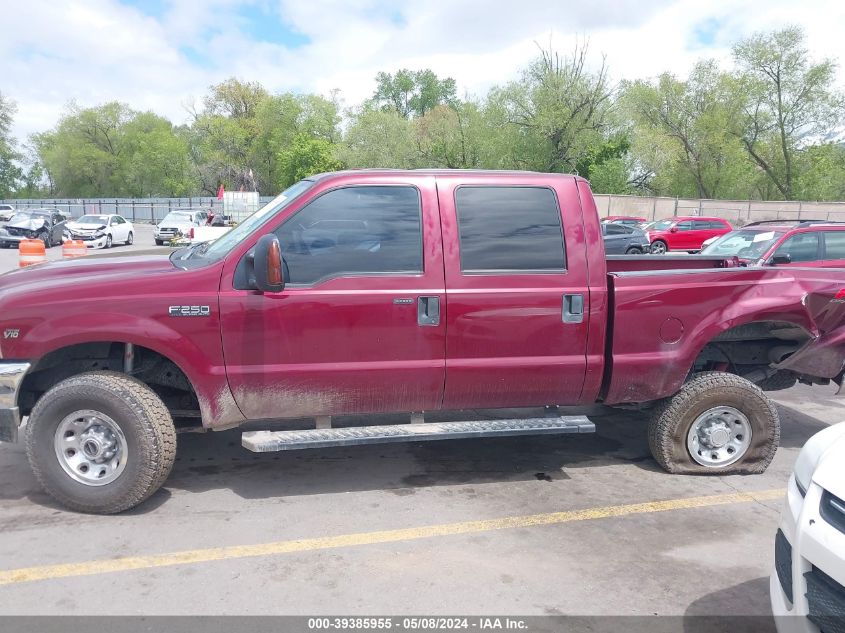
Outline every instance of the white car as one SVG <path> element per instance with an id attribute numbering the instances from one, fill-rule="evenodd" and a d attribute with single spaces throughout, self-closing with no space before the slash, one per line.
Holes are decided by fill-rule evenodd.
<path id="1" fill-rule="evenodd" d="M 704 241 L 701 248 L 702 250 L 714 242 L 722 236 L 714 236 Z"/>
<path id="2" fill-rule="evenodd" d="M 842 631 L 845 624 L 845 423 L 839 423 L 821 431 L 810 438 L 800 452 L 787 488 L 787 499 L 775 543 L 775 566 L 770 579 L 771 604 L 779 633 L 818 633 L 822 631 Z"/>
<path id="3" fill-rule="evenodd" d="M 65 238 L 76 240 L 81 240 L 90 248 L 110 248 L 113 244 L 120 243 L 131 245 L 134 240 L 134 228 L 131 222 L 119 215 L 111 214 L 107 215 L 85 215 L 76 220 L 66 223 Z"/>
<path id="4" fill-rule="evenodd" d="M 13 216 L 17 209 L 13 206 L 8 204 L 0 204 L 0 222 L 7 222 Z"/>

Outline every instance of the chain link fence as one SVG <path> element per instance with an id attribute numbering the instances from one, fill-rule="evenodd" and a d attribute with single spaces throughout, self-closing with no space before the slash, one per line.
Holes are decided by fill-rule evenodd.
<path id="1" fill-rule="evenodd" d="M 171 211 L 188 208 L 213 209 L 216 215 L 223 212 L 223 201 L 213 197 L 190 197 L 186 198 L 145 198 L 141 199 L 125 198 L 75 199 L 13 199 L 0 201 L 3 204 L 9 204 L 20 209 L 31 209 L 43 207 L 54 207 L 76 218 L 86 214 L 117 214 L 134 222 L 156 223 L 162 219 Z M 260 205 L 270 201 L 273 197 L 260 197 Z"/>
<path id="2" fill-rule="evenodd" d="M 808 219 L 845 221 L 845 202 L 835 202 L 737 201 L 608 195 L 596 194 L 596 204 L 601 217 L 612 215 L 632 215 L 654 220 L 676 216 L 713 216 L 725 218 L 737 227 L 758 220 L 781 219 L 787 220 Z M 122 198 L 76 199 L 16 199 L 0 201 L 21 208 L 56 207 L 74 217 L 86 214 L 118 214 L 134 222 L 145 222 L 156 223 L 171 211 L 190 207 L 212 209 L 217 213 L 222 213 L 223 202 L 215 197 L 190 197 L 186 198 L 146 198 L 140 199 Z M 274 198 L 268 196 L 260 198 L 260 205 L 268 202 Z"/>

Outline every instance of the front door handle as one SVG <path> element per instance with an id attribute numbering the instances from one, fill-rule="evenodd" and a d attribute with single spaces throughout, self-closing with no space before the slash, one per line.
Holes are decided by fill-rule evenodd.
<path id="1" fill-rule="evenodd" d="M 582 323 L 584 315 L 584 299 L 582 294 L 565 294 L 563 297 L 563 302 L 562 321 L 565 323 Z"/>
<path id="2" fill-rule="evenodd" d="M 423 326 L 437 326 L 440 322 L 440 298 L 437 296 L 420 296 L 418 299 L 418 325 Z"/>

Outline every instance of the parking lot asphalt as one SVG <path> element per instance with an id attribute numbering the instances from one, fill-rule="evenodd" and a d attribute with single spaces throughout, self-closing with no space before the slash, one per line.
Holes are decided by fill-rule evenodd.
<path id="1" fill-rule="evenodd" d="M 845 407 L 828 388 L 800 386 L 775 394 L 783 425 L 780 451 L 766 474 L 752 476 L 673 476 L 662 472 L 648 454 L 643 414 L 597 409 L 589 411 L 599 430 L 593 435 L 475 440 L 350 447 L 255 455 L 241 448 L 239 431 L 180 435 L 177 463 L 164 488 L 138 509 L 110 518 L 70 513 L 59 508 L 36 485 L 20 445 L 0 445 L 0 614 L 389 614 L 768 615 L 768 582 L 782 493 L 801 444 L 818 429 L 845 419 Z M 474 412 L 480 416 L 506 415 L 500 412 Z"/>
<path id="2" fill-rule="evenodd" d="M 153 232 L 154 228 L 151 224 L 134 224 L 135 233 L 134 238 L 134 244 L 130 246 L 124 245 L 114 245 L 111 250 L 118 251 L 138 251 L 153 248 L 160 248 L 164 250 L 170 248 L 165 246 L 160 247 L 156 247 L 153 238 Z M 19 264 L 19 254 L 17 248 L 0 248 L 0 273 L 15 269 Z M 63 250 L 61 246 L 54 246 L 46 250 L 47 259 L 51 261 L 62 259 L 62 252 Z M 88 253 L 94 253 L 103 252 L 102 250 L 89 249 Z"/>
<path id="3" fill-rule="evenodd" d="M 180 435 L 177 463 L 164 488 L 136 510 L 110 518 L 63 511 L 37 487 L 21 445 L 0 445 L 0 615 L 15 614 L 246 614 L 387 614 L 768 615 L 768 577 L 782 493 L 800 447 L 815 431 L 845 419 L 845 401 L 833 396 L 833 387 L 798 387 L 774 394 L 783 425 L 780 449 L 771 467 L 763 476 L 670 476 L 659 469 L 647 450 L 644 414 L 598 408 L 588 411 L 598 428 L 596 435 L 475 440 L 350 447 L 255 455 L 240 448 L 240 431 Z M 135 245 L 116 249 L 139 250 L 153 246 L 152 226 L 137 225 Z M 17 267 L 17 251 L 0 249 L 0 272 Z M 475 419 L 511 415 L 503 411 L 473 412 Z M 50 259 L 61 258 L 60 246 L 47 251 Z"/>

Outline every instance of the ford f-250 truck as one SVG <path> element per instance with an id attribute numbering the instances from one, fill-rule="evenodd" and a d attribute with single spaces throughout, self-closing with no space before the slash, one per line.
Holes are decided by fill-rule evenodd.
<path id="1" fill-rule="evenodd" d="M 762 389 L 792 384 L 841 382 L 845 355 L 845 280 L 840 270 L 734 266 L 736 261 L 697 257 L 605 258 L 600 223 L 588 182 L 573 176 L 520 172 L 363 170 L 324 174 L 300 181 L 217 241 L 165 253 L 94 257 L 41 265 L 0 275 L 0 437 L 7 442 L 23 438 L 34 475 L 53 497 L 74 510 L 104 513 L 123 511 L 145 500 L 165 482 L 174 460 L 177 424 L 192 423 L 207 429 L 228 429 L 250 421 L 315 417 L 316 429 L 244 432 L 243 446 L 256 451 L 379 442 L 590 430 L 589 420 L 574 416 L 440 423 L 424 422 L 425 411 L 581 405 L 641 406 L 650 419 L 648 435 L 654 457 L 667 471 L 681 473 L 762 472 L 772 459 L 780 436 L 777 410 Z M 411 412 L 411 424 L 332 428 L 331 415 Z"/>

